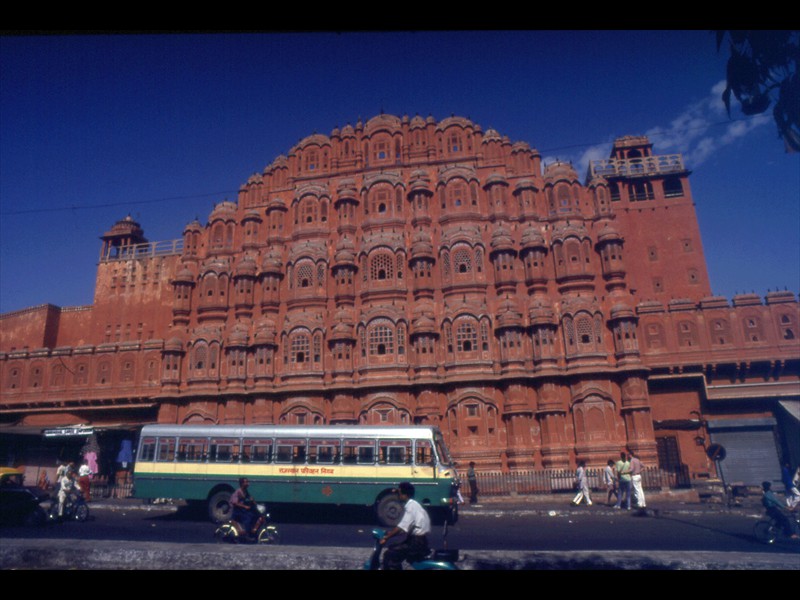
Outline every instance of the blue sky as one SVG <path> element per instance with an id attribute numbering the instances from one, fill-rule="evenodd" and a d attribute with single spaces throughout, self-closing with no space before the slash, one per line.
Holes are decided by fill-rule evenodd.
<path id="1" fill-rule="evenodd" d="M 0 313 L 45 303 L 67 306 L 92 304 L 100 235 L 128 213 L 140 222 L 151 242 L 179 238 L 185 225 L 196 217 L 204 223 L 215 203 L 236 197 L 239 186 L 303 138 L 383 113 L 430 116 L 440 120 L 454 114 L 538 149 L 546 160 L 570 160 L 583 176 L 587 159 L 607 157 L 615 136 L 649 134 L 658 154 L 682 153 L 689 168 L 713 292 L 730 299 L 736 293 L 785 289 L 800 292 L 800 154 L 786 155 L 770 116 L 729 120 L 720 99 L 727 54 L 717 52 L 714 35 L 708 31 L 489 31 L 135 35 L 96 35 L 0 36 Z"/>

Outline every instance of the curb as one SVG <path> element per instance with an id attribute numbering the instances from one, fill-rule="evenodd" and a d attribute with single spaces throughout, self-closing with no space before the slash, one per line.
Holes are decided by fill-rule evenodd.
<path id="1" fill-rule="evenodd" d="M 0 547 L 0 568 L 22 570 L 67 569 L 76 570 L 359 570 L 370 554 L 369 550 L 333 547 L 275 546 L 242 546 L 130 542 L 122 549 L 118 543 L 77 540 L 15 540 Z M 555 551 L 464 551 L 458 565 L 461 570 L 764 570 L 800 570 L 800 560 L 796 554 L 765 554 L 705 552 Z"/>

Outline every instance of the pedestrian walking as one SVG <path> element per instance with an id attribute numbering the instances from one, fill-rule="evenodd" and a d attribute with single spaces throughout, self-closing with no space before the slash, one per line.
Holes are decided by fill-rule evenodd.
<path id="1" fill-rule="evenodd" d="M 585 461 L 580 461 L 576 470 L 575 481 L 576 487 L 578 488 L 578 492 L 573 499 L 571 504 L 577 506 L 585 499 L 586 504 L 591 506 L 593 504 L 591 499 L 589 486 L 588 483 L 588 478 L 585 469 L 586 465 Z"/>
<path id="2" fill-rule="evenodd" d="M 78 471 L 78 483 L 86 501 L 87 502 L 91 501 L 91 481 L 93 474 L 88 464 L 83 463 Z"/>
<path id="3" fill-rule="evenodd" d="M 629 449 L 630 461 L 631 483 L 633 489 L 633 493 L 636 505 L 639 508 L 646 508 L 646 502 L 642 482 L 642 474 L 643 466 L 640 460 L 636 455 L 634 451 Z"/>
<path id="4" fill-rule="evenodd" d="M 613 459 L 609 459 L 603 473 L 603 482 L 607 492 L 607 505 L 611 505 L 611 499 L 612 495 L 617 498 L 619 497 L 617 482 Z"/>
<path id="5" fill-rule="evenodd" d="M 631 467 L 625 452 L 621 452 L 619 460 L 615 463 L 615 467 L 619 489 L 617 501 L 614 508 L 621 509 L 624 496 L 627 510 L 631 510 L 631 475 L 630 471 Z"/>
<path id="6" fill-rule="evenodd" d="M 470 490 L 470 504 L 478 504 L 478 495 L 479 491 L 476 472 L 475 471 L 475 462 L 471 460 L 467 473 L 467 477 Z"/>

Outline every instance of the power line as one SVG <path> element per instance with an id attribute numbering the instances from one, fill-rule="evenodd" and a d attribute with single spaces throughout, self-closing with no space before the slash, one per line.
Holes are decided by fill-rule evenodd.
<path id="1" fill-rule="evenodd" d="M 228 194 L 238 193 L 238 190 L 227 190 L 218 192 L 185 196 L 178 196 L 147 200 L 139 200 L 101 204 L 83 205 L 77 205 L 61 207 L 51 207 L 35 208 L 24 210 L 1 212 L 0 216 L 7 216 L 48 212 L 52 212 L 80 210 L 125 206 L 157 203 L 171 201 L 182 200 L 197 199 Z"/>
<path id="2" fill-rule="evenodd" d="M 175 196 L 156 199 L 120 202 L 88 205 L 76 205 L 64 207 L 53 207 L 33 208 L 24 210 L 1 212 L 0 216 L 15 216 L 28 214 L 82 210 L 158 203 L 171 201 L 195 199 L 238 193 L 237 189 L 217 192 L 184 196 Z M 682 133 L 714 127 L 757 118 L 759 114 L 746 118 L 740 118 L 721 121 L 685 128 L 678 131 Z M 582 143 L 545 149 L 539 152 L 546 153 L 583 148 L 588 148 L 604 144 L 610 144 L 614 142 L 598 142 L 594 143 Z M 671 135 L 675 135 L 675 131 L 666 130 L 660 133 L 649 134 L 648 138 L 656 138 Z"/>

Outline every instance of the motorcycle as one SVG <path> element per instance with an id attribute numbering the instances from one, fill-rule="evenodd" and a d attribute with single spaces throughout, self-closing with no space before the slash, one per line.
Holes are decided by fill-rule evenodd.
<path id="1" fill-rule="evenodd" d="M 422 560 L 409 563 L 412 570 L 459 570 L 456 564 L 460 558 L 458 549 L 446 549 L 446 539 L 448 524 L 448 520 L 444 521 L 444 529 L 443 540 L 445 548 L 432 550 L 429 556 Z M 372 536 L 375 541 L 373 551 L 370 557 L 364 564 L 363 568 L 366 570 L 381 570 L 381 556 L 384 546 L 381 542 L 386 533 L 385 530 L 376 528 L 372 530 Z"/>
<path id="2" fill-rule="evenodd" d="M 59 502 L 57 496 L 52 501 L 49 509 L 48 516 L 49 520 L 55 522 L 61 522 L 69 520 L 75 520 L 81 522 L 87 521 L 89 517 L 89 508 L 82 494 L 68 494 L 64 506 L 62 514 L 59 514 Z"/>
<path id="3" fill-rule="evenodd" d="M 217 528 L 214 535 L 219 543 L 246 543 L 269 544 L 277 544 L 280 540 L 280 536 L 276 527 L 271 523 L 270 516 L 264 504 L 256 504 L 255 509 L 263 521 L 253 536 L 243 528 L 241 524 L 232 519 L 224 523 Z"/>

